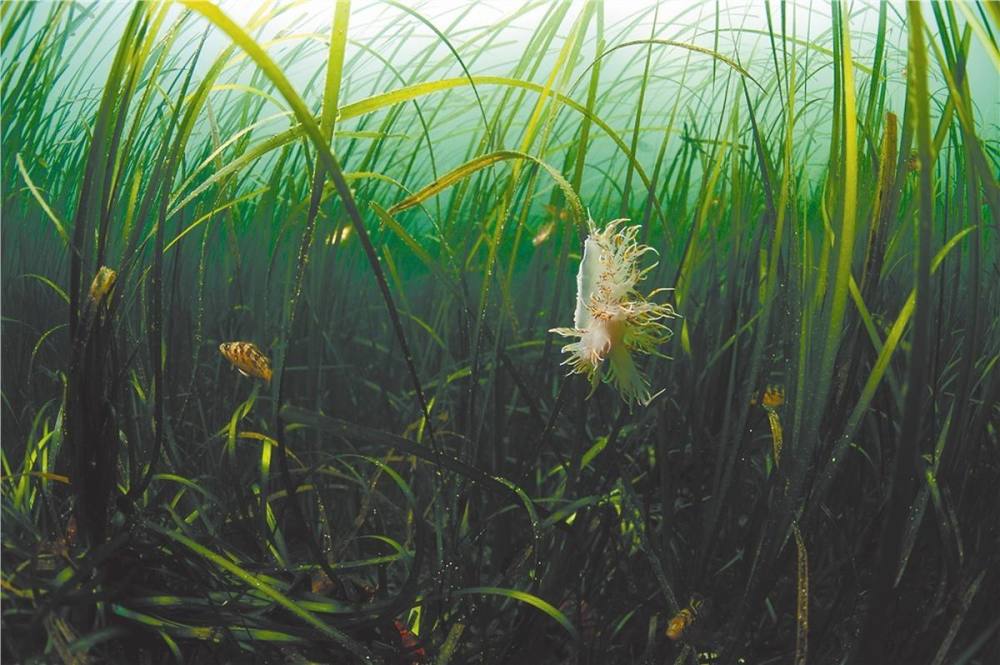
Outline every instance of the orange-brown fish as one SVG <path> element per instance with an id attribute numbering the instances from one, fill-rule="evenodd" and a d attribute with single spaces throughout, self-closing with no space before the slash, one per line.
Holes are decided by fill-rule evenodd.
<path id="1" fill-rule="evenodd" d="M 60 559 L 68 560 L 70 556 L 70 551 L 76 543 L 77 533 L 77 525 L 75 516 L 70 516 L 64 535 L 51 540 L 42 540 L 36 546 L 36 566 L 41 570 L 50 571 L 55 569 Z"/>
<path id="2" fill-rule="evenodd" d="M 353 603 L 367 603 L 373 601 L 378 589 L 366 579 L 359 576 L 347 574 L 339 577 L 336 581 L 331 579 L 322 569 L 315 569 L 310 576 L 310 591 L 315 594 L 331 596 L 339 600 L 346 600 Z"/>
<path id="3" fill-rule="evenodd" d="M 68 520 L 64 539 L 67 545 L 71 547 L 75 545 L 78 531 L 76 518 L 75 515 L 71 515 Z"/>
<path id="4" fill-rule="evenodd" d="M 668 638 L 675 641 L 681 638 L 685 632 L 696 619 L 704 601 L 701 597 L 696 595 L 689 602 L 688 606 L 680 610 L 677 614 L 672 617 L 668 623 L 665 633 Z"/>
<path id="5" fill-rule="evenodd" d="M 565 221 L 569 220 L 570 216 L 569 210 L 563 208 L 559 208 L 550 204 L 543 205 L 547 213 L 553 220 Z"/>
<path id="6" fill-rule="evenodd" d="M 253 342 L 237 341 L 235 342 L 228 342 L 220 344 L 219 349 L 223 356 L 244 376 L 260 378 L 267 382 L 271 380 L 272 372 L 269 359 Z"/>
<path id="7" fill-rule="evenodd" d="M 532 238 L 532 246 L 537 247 L 550 238 L 556 226 L 555 221 L 549 221 L 541 227 L 536 235 Z"/>
<path id="8" fill-rule="evenodd" d="M 332 592 L 336 586 L 333 580 L 321 569 L 313 570 L 310 576 L 310 589 L 311 593 L 321 595 L 326 595 Z"/>
<path id="9" fill-rule="evenodd" d="M 558 609 L 573 622 L 578 624 L 581 629 L 580 633 L 585 643 L 593 643 L 600 627 L 600 618 L 586 600 L 579 599 L 577 593 L 573 592 L 559 605 Z"/>

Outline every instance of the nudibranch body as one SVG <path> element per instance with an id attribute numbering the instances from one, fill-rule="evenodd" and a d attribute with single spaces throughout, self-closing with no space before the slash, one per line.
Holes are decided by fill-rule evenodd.
<path id="1" fill-rule="evenodd" d="M 577 278 L 577 299 L 573 328 L 556 328 L 549 331 L 568 337 L 579 337 L 579 341 L 564 346 L 563 352 L 570 355 L 563 364 L 571 366 L 571 373 L 585 374 L 594 390 L 601 379 L 601 366 L 606 358 L 609 362 L 606 380 L 613 384 L 628 404 L 634 400 L 646 406 L 652 399 L 647 382 L 638 369 L 632 357 L 633 352 L 656 354 L 656 347 L 669 339 L 673 333 L 662 321 L 677 316 L 672 306 L 653 303 L 649 299 L 664 289 L 656 289 L 644 297 L 636 290 L 636 286 L 656 264 L 641 269 L 638 262 L 642 256 L 655 250 L 636 241 L 639 226 L 624 226 L 625 218 L 611 221 L 601 232 L 590 221 L 590 232 L 586 240 Z"/>

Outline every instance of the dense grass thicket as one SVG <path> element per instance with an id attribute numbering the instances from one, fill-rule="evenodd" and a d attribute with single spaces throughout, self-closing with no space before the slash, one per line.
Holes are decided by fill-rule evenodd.
<path id="1" fill-rule="evenodd" d="M 1000 370 L 1000 46 L 996 3 L 672 4 L 605 7 L 600 1 L 442 5 L 357 1 L 211 4 L 6 1 L 2 4 L 2 660 L 13 663 L 700 663 L 989 663 L 1000 657 Z M 610 386 L 567 375 L 556 327 L 570 326 L 588 214 L 598 227 L 627 216 L 647 245 L 645 292 L 677 309 L 672 339 L 638 361 L 658 396 L 647 406 L 629 404 Z M 251 340 L 271 359 L 271 381 L 236 374 L 218 345 Z"/>

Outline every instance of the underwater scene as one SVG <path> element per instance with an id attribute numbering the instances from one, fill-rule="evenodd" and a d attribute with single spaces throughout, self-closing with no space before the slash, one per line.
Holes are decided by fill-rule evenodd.
<path id="1" fill-rule="evenodd" d="M 982 2 L 691 0 L 148 0 L 20 0 L 0 4 L 0 234 L 2 317 L 0 660 L 5 664 L 734 665 L 986 665 L 1000 661 L 1000 3 Z"/>

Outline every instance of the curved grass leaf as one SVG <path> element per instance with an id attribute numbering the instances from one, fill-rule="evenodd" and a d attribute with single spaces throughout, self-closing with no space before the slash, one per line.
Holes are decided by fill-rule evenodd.
<path id="1" fill-rule="evenodd" d="M 814 489 L 814 497 L 821 497 L 825 495 L 847 453 L 855 432 L 866 414 L 880 382 L 888 368 L 893 355 L 913 314 L 916 302 L 915 288 L 909 295 L 894 322 L 862 390 L 858 401 L 851 412 L 843 431 L 834 447 L 829 459 L 823 467 Z M 936 253 L 930 269 L 933 275 L 944 259 L 960 240 L 974 231 L 975 227 L 968 227 L 957 233 Z"/>
<path id="2" fill-rule="evenodd" d="M 710 56 L 726 65 L 735 71 L 741 76 L 750 80 L 760 89 L 765 90 L 754 77 L 736 61 L 714 50 L 689 43 L 655 38 L 633 40 L 618 44 L 600 53 L 580 76 L 581 77 L 600 60 L 618 50 L 636 45 L 656 45 L 680 48 Z"/>
<path id="3" fill-rule="evenodd" d="M 40 191 L 35 185 L 29 175 L 19 152 L 15 158 L 16 163 L 21 174 L 30 191 L 55 228 L 64 245 L 69 246 L 69 236 L 65 229 L 64 225 L 45 200 Z"/>
<path id="4" fill-rule="evenodd" d="M 215 553 L 186 536 L 174 531 L 148 522 L 147 528 L 183 545 L 209 562 L 231 574 L 257 591 L 263 594 L 324 635 L 337 643 L 357 657 L 370 659 L 371 655 L 368 649 L 339 630 L 327 624 L 284 594 L 271 586 L 258 575 L 248 572 L 228 559 Z"/>
<path id="5" fill-rule="evenodd" d="M 535 595 L 514 589 L 483 586 L 485 587 L 470 587 L 457 590 L 452 593 L 456 595 L 494 595 L 509 598 L 529 605 L 539 610 L 557 622 L 567 632 L 571 639 L 575 641 L 579 640 L 579 635 L 575 627 L 565 614 L 549 603 Z"/>
<path id="6" fill-rule="evenodd" d="M 570 205 L 575 219 L 582 234 L 586 233 L 584 206 L 568 181 L 554 168 L 536 157 L 522 152 L 507 150 L 501 150 L 472 159 L 439 178 L 434 182 L 394 205 L 388 211 L 388 215 L 394 215 L 420 204 L 432 196 L 483 169 L 500 161 L 509 160 L 530 161 L 542 167 L 552 178 L 560 188 Z"/>

